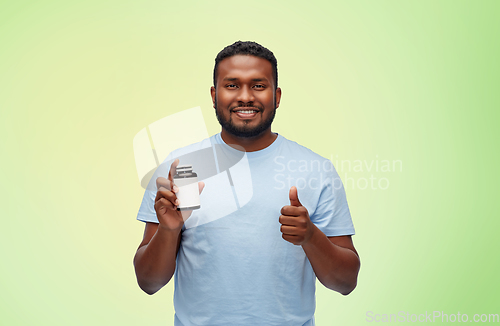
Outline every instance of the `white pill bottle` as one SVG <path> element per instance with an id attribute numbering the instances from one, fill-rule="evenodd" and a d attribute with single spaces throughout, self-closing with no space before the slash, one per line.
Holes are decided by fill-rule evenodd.
<path id="1" fill-rule="evenodd" d="M 180 165 L 176 167 L 176 173 L 173 178 L 173 183 L 180 189 L 176 194 L 179 204 L 177 207 L 177 211 L 188 211 L 195 210 L 200 208 L 200 203 L 198 181 L 197 174 L 193 170 L 192 165 Z"/>

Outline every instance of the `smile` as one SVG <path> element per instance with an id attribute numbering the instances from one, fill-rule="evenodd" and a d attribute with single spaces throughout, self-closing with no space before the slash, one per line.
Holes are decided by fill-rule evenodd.
<path id="1" fill-rule="evenodd" d="M 240 110 L 235 112 L 240 113 L 245 113 L 247 114 L 254 113 L 258 112 L 255 110 Z"/>
<path id="2" fill-rule="evenodd" d="M 256 116 L 259 111 L 260 110 L 248 109 L 238 109 L 240 110 L 235 110 L 233 111 L 236 115 L 237 116 L 242 119 L 250 119 Z"/>

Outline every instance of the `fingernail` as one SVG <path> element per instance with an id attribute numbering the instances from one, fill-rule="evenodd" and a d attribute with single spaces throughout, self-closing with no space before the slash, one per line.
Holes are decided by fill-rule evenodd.
<path id="1" fill-rule="evenodd" d="M 180 200 L 176 199 L 175 204 L 177 207 L 179 205 L 179 201 Z"/>
<path id="2" fill-rule="evenodd" d="M 175 185 L 173 187 L 173 192 L 178 192 L 179 188 Z"/>

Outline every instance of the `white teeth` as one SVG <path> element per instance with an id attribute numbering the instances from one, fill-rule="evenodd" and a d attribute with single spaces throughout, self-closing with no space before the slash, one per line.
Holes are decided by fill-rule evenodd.
<path id="1" fill-rule="evenodd" d="M 251 110 L 241 110 L 236 112 L 250 114 L 255 112 L 257 111 Z"/>

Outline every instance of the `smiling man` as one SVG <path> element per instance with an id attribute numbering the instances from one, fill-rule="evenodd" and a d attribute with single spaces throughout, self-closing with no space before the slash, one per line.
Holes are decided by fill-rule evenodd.
<path id="1" fill-rule="evenodd" d="M 174 277 L 175 325 L 314 325 L 315 295 L 316 278 L 326 287 L 347 296 L 356 286 L 360 262 L 351 238 L 354 230 L 342 182 L 330 161 L 270 130 L 281 98 L 281 90 L 277 85 L 278 80 L 276 59 L 271 51 L 254 42 L 236 42 L 222 50 L 216 57 L 214 71 L 214 84 L 210 90 L 217 118 L 222 128 L 221 132 L 201 142 L 173 152 L 169 157 L 171 163 L 168 175 L 156 178 L 156 191 L 146 190 L 137 218 L 146 223 L 144 236 L 133 260 L 139 285 L 148 294 L 154 294 Z M 245 152 L 251 176 L 251 199 L 234 211 L 228 210 L 229 200 L 223 196 L 221 184 L 210 178 L 199 184 L 202 209 L 191 212 L 177 210 L 179 189 L 175 186 L 173 176 L 181 154 L 198 150 L 208 146 L 220 146 L 219 156 L 240 151 Z M 239 192 L 234 181 L 238 179 L 238 172 L 232 171 L 230 181 L 233 192 Z M 204 224 L 187 226 L 189 219 L 204 220 L 210 221 Z M 228 213 L 217 219 L 209 219 L 225 209 Z"/>
<path id="2" fill-rule="evenodd" d="M 277 88 L 274 71 L 272 64 L 264 58 L 248 55 L 234 55 L 219 61 L 216 65 L 214 76 L 214 84 L 221 87 L 211 86 L 211 94 L 218 120 L 222 127 L 222 137 L 227 143 L 232 144 L 244 143 L 252 148 L 245 151 L 254 151 L 267 147 L 276 139 L 277 135 L 272 133 L 270 129 L 281 97 L 281 89 Z"/>

